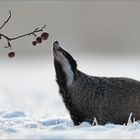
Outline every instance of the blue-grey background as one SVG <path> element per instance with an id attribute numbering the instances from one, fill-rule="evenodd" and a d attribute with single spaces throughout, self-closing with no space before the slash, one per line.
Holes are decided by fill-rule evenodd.
<path id="1" fill-rule="evenodd" d="M 46 29 L 50 34 L 49 40 L 42 45 L 44 47 L 37 49 L 33 49 L 31 43 L 33 38 L 31 37 L 24 38 L 13 42 L 13 47 L 17 54 L 19 58 L 21 53 L 28 56 L 35 55 L 46 55 L 46 53 L 50 53 L 49 49 L 50 49 L 53 40 L 58 40 L 62 43 L 64 47 L 76 53 L 89 53 L 96 54 L 94 53 L 104 54 L 114 54 L 139 53 L 140 51 L 139 47 L 140 33 L 140 27 L 139 29 L 140 21 L 140 2 L 136 0 L 125 0 L 121 1 L 113 0 L 114 1 L 106 0 L 71 0 L 73 1 L 67 0 L 66 1 L 60 0 L 40 0 L 42 1 L 36 0 L 13 0 L 5 1 L 0 1 L 0 25 L 8 16 L 8 11 L 11 10 L 12 12 L 12 17 L 10 21 L 1 32 L 13 37 L 21 34 L 29 32 L 38 27 L 42 27 L 45 23 L 47 25 Z M 2 47 L 3 45 L 1 44 L 0 58 L 5 55 L 5 51 Z M 45 48 L 48 47 L 48 50 Z"/>

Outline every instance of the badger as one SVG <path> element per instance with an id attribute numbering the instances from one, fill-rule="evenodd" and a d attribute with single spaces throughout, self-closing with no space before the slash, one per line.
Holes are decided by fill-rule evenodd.
<path id="1" fill-rule="evenodd" d="M 104 77 L 90 76 L 84 73 L 77 69 L 77 64 L 73 57 L 65 50 L 63 49 L 58 41 L 53 41 L 53 48 L 54 64 L 56 75 L 56 80 L 59 87 L 59 92 L 62 97 L 64 103 L 70 115 L 70 116 L 74 123 L 74 125 L 78 125 L 83 122 L 87 122 L 92 124 L 95 117 L 99 125 L 103 125 L 108 123 L 119 124 L 126 124 L 128 120 L 130 114 L 133 113 L 134 120 L 140 120 L 140 82 L 136 80 L 128 78 L 122 77 Z"/>

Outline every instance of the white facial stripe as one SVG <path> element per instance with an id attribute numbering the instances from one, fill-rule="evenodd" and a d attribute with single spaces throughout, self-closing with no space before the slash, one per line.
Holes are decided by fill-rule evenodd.
<path id="1" fill-rule="evenodd" d="M 58 62 L 62 65 L 63 70 L 65 73 L 66 74 L 66 78 L 67 86 L 70 86 L 72 84 L 74 75 L 71 69 L 71 67 L 68 60 L 67 60 L 63 54 L 59 51 L 57 51 L 55 57 Z"/>

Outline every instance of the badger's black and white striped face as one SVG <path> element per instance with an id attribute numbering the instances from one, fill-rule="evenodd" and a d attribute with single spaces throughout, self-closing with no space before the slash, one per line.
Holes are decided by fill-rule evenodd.
<path id="1" fill-rule="evenodd" d="M 63 79 L 64 77 L 61 77 L 62 73 L 64 73 L 63 76 L 65 76 L 67 86 L 71 85 L 73 81 L 76 69 L 77 69 L 77 65 L 76 62 L 70 54 L 61 47 L 58 41 L 55 41 L 53 44 L 53 52 L 55 64 L 55 66 L 57 77 L 59 77 L 59 80 L 61 80 L 61 78 Z"/>

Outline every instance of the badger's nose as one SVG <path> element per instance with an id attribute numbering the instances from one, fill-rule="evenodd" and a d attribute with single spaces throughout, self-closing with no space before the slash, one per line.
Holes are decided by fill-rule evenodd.
<path id="1" fill-rule="evenodd" d="M 61 47 L 58 41 L 54 41 L 53 44 L 53 49 L 58 50 L 60 47 L 61 49 Z"/>
<path id="2" fill-rule="evenodd" d="M 54 41 L 55 42 L 52 44 L 56 45 L 54 44 L 59 44 L 59 42 L 58 41 Z"/>

